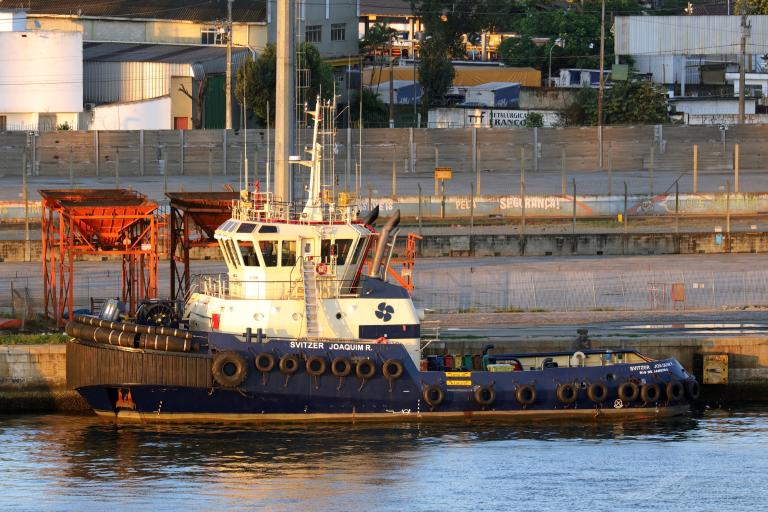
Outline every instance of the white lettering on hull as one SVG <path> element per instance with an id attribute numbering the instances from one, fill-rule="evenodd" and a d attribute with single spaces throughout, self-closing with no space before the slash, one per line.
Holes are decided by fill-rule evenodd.
<path id="1" fill-rule="evenodd" d="M 292 341 L 289 348 L 296 349 L 345 350 L 352 351 L 373 351 L 372 347 L 368 344 L 358 343 L 332 343 L 316 342 Z"/>

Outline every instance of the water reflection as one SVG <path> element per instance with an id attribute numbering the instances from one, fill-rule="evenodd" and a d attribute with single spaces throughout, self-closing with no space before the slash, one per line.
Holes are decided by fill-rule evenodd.
<path id="1" fill-rule="evenodd" d="M 583 491 L 585 483 L 602 490 L 603 498 L 616 491 L 612 509 L 643 506 L 651 484 L 654 495 L 666 491 L 660 502 L 674 509 L 680 501 L 696 494 L 694 481 L 711 478 L 713 456 L 722 464 L 739 464 L 763 472 L 768 468 L 765 435 L 768 425 L 768 410 L 759 408 L 654 421 L 517 423 L 509 422 L 280 425 L 154 425 L 116 424 L 92 417 L 55 415 L 0 417 L 0 475 L 13 475 L 14 486 L 0 489 L 0 506 L 9 499 L 20 508 L 82 509 L 85 505 L 154 508 L 182 507 L 195 509 L 236 508 L 367 510 L 389 508 L 436 510 L 451 502 L 453 509 L 497 508 L 510 492 L 538 496 L 520 509 L 559 510 L 569 505 L 569 495 Z M 727 485 L 720 498 L 728 495 Z M 462 498 L 454 504 L 450 497 Z"/>

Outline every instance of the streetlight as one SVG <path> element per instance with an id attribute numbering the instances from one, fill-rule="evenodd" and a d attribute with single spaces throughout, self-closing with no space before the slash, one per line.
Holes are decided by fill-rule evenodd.
<path id="1" fill-rule="evenodd" d="M 557 38 L 551 46 L 549 50 L 549 62 L 548 81 L 548 85 L 552 87 L 552 51 L 555 46 L 564 47 L 564 40 L 561 38 Z"/>

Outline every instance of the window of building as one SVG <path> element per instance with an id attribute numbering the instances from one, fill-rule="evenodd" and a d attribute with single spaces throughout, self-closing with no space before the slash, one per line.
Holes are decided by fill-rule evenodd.
<path id="1" fill-rule="evenodd" d="M 346 37 L 345 38 L 346 28 L 346 24 L 340 23 L 336 24 L 331 24 L 331 41 L 344 41 Z"/>
<path id="2" fill-rule="evenodd" d="M 209 27 L 201 30 L 201 44 L 225 44 L 224 32 L 219 30 L 214 27 Z"/>
<path id="3" fill-rule="evenodd" d="M 286 267 L 293 267 L 296 263 L 296 242 L 285 240 L 281 242 L 281 266 Z"/>
<path id="4" fill-rule="evenodd" d="M 0 132 L 2 131 L 6 131 L 7 129 L 7 116 L 2 115 L 1 117 L 0 115 Z"/>
<path id="5" fill-rule="evenodd" d="M 305 36 L 306 42 L 314 43 L 318 43 L 322 41 L 322 25 L 307 25 Z"/>
<path id="6" fill-rule="evenodd" d="M 263 241 L 259 241 L 259 247 L 261 251 L 265 266 L 268 267 L 276 267 L 278 258 L 278 240 L 265 240 Z"/>

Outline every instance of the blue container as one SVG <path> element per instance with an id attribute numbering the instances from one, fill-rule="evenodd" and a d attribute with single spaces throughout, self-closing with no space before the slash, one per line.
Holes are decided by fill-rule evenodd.
<path id="1" fill-rule="evenodd" d="M 442 371 L 445 369 L 443 356 L 435 356 L 436 367 L 436 371 Z"/>

